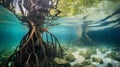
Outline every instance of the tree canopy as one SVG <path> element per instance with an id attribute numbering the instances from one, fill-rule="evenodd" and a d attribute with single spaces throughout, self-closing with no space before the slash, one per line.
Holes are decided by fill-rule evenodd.
<path id="1" fill-rule="evenodd" d="M 103 6 L 101 5 L 100 2 L 102 1 L 106 1 L 104 0 L 60 0 L 58 4 L 58 8 L 56 9 L 59 9 L 61 12 L 62 13 L 58 15 L 61 16 L 70 16 L 79 14 L 84 13 L 86 12 L 86 8 L 95 7 L 99 7 L 100 6 L 105 7 L 106 8 L 106 6 L 104 6 L 105 5 L 109 5 L 107 7 L 108 8 L 111 9 L 114 5 L 115 4 L 110 4 L 112 5 L 111 7 L 108 3 L 104 3 L 103 2 Z M 105 0 L 113 3 L 117 3 L 116 4 L 120 2 L 120 0 Z M 51 14 L 54 14 L 56 12 L 53 8 L 53 10 L 51 10 Z"/>

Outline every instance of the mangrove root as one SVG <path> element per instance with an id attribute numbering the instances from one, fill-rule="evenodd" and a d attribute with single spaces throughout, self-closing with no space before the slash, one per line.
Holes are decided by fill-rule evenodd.
<path id="1" fill-rule="evenodd" d="M 53 59 L 56 57 L 62 57 L 63 55 L 63 51 L 58 40 L 57 39 L 54 35 L 47 31 L 43 32 L 41 32 L 42 29 L 34 25 L 33 24 L 31 28 L 28 32 L 23 38 L 21 41 L 20 45 L 16 48 L 15 52 L 4 62 L 1 65 L 1 67 L 61 67 L 59 66 L 53 62 Z"/>

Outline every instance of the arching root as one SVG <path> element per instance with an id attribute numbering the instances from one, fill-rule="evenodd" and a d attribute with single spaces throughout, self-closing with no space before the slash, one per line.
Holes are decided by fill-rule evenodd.
<path id="1" fill-rule="evenodd" d="M 62 57 L 63 55 L 63 51 L 58 40 L 57 39 L 54 35 L 47 31 L 43 33 L 40 32 L 40 29 L 35 26 L 33 26 L 23 38 L 20 44 L 16 49 L 14 53 L 4 62 L 1 65 L 1 67 L 59 67 L 58 65 L 53 62 L 53 59 L 56 57 Z"/>

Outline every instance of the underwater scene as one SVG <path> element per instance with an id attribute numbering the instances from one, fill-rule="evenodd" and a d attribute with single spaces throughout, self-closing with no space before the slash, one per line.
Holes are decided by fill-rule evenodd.
<path id="1" fill-rule="evenodd" d="M 120 67 L 120 0 L 0 0 L 0 67 Z"/>

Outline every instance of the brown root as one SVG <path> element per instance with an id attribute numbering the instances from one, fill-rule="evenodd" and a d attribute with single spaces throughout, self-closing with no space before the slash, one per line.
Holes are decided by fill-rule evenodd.
<path id="1" fill-rule="evenodd" d="M 53 59 L 56 57 L 62 57 L 63 55 L 63 51 L 58 40 L 57 39 L 53 34 L 47 31 L 45 32 L 41 32 L 41 30 L 35 26 L 31 24 L 32 27 L 31 28 L 28 32 L 23 38 L 20 44 L 16 49 L 14 53 L 4 62 L 1 65 L 1 67 L 59 67 L 58 65 L 53 62 Z"/>

